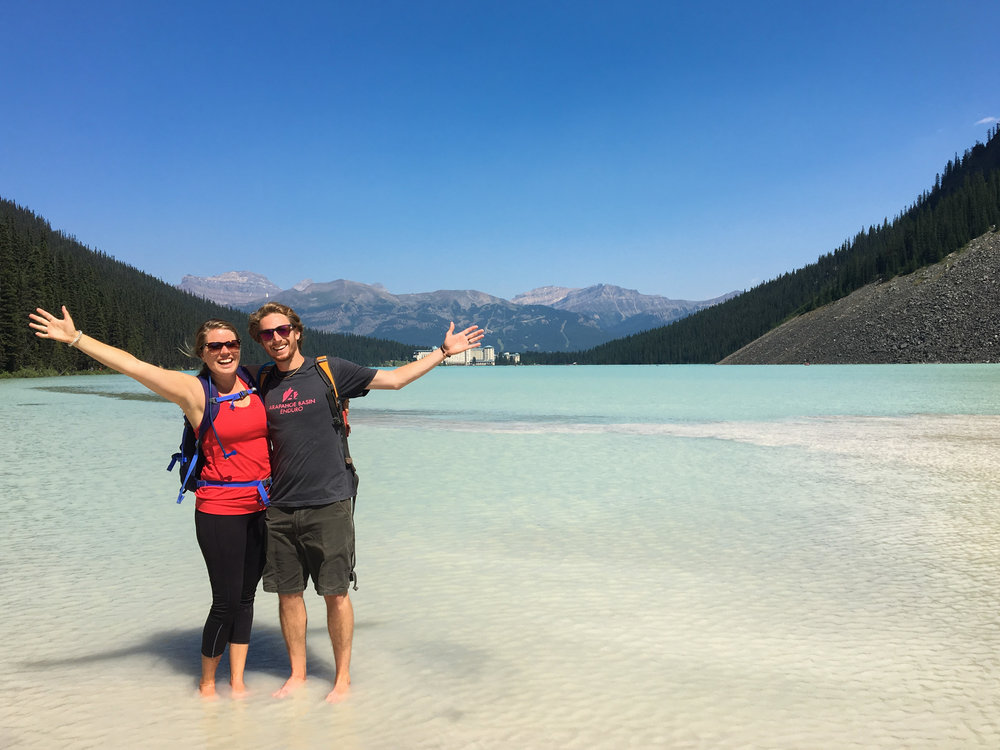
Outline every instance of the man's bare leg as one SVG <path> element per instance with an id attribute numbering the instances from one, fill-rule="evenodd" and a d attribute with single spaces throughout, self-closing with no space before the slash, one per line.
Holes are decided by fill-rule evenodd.
<path id="1" fill-rule="evenodd" d="M 353 608 L 349 595 L 346 593 L 342 595 L 331 595 L 325 596 L 327 607 L 327 623 L 333 649 L 336 667 L 336 675 L 333 689 L 326 698 L 327 702 L 336 703 L 343 701 L 348 697 L 350 685 L 350 669 L 354 624 Z"/>
<path id="2" fill-rule="evenodd" d="M 202 698 L 212 699 L 217 698 L 215 680 L 217 668 L 222 656 L 208 657 L 202 655 L 201 659 L 202 667 L 202 673 L 199 685 L 199 693 Z"/>
<path id="3" fill-rule="evenodd" d="M 230 672 L 230 681 L 233 697 L 241 697 L 246 694 L 247 690 L 244 680 L 244 673 L 248 650 L 248 644 L 243 644 L 229 643 L 229 650 Z"/>
<path id="4" fill-rule="evenodd" d="M 279 619 L 289 658 L 291 671 L 290 676 L 279 690 L 273 693 L 273 697 L 281 698 L 290 694 L 306 682 L 306 644 L 307 614 L 302 591 L 296 594 L 279 594 Z"/>

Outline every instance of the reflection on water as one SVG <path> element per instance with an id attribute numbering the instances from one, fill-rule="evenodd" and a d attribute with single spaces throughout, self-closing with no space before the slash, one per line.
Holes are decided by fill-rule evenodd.
<path id="1" fill-rule="evenodd" d="M 71 391 L 0 382 L 0 416 L 11 428 L 0 448 L 0 469 L 9 497 L 0 562 L 5 573 L 0 620 L 8 646 L 0 656 L 0 739 L 5 747 L 119 746 L 400 747 L 990 748 L 1000 746 L 998 568 L 1000 557 L 1000 418 L 977 393 L 942 414 L 940 389 L 973 394 L 969 369 L 926 370 L 841 368 L 842 392 L 894 392 L 876 377 L 904 384 L 906 404 L 880 403 L 878 413 L 847 400 L 831 404 L 829 380 L 809 386 L 812 368 L 751 370 L 756 389 L 769 397 L 784 386 L 823 407 L 775 415 L 773 404 L 750 410 L 751 391 L 737 369 L 720 368 L 696 390 L 687 371 L 641 370 L 618 385 L 630 402 L 594 417 L 595 392 L 610 393 L 604 370 L 588 381 L 577 367 L 558 405 L 535 397 L 551 375 L 439 372 L 413 390 L 358 399 L 351 447 L 363 476 L 357 514 L 361 589 L 353 595 L 357 616 L 352 699 L 340 708 L 323 703 L 334 669 L 319 598 L 309 593 L 311 685 L 292 701 L 269 699 L 285 676 L 275 599 L 260 592 L 248 667 L 250 699 L 203 704 L 195 696 L 200 628 L 210 597 L 188 505 L 174 505 L 176 478 L 163 471 L 180 429 L 175 405 L 93 398 L 133 388 L 114 378 Z M 677 420 L 655 405 L 633 418 L 622 413 L 665 392 L 683 391 L 705 406 Z M 741 389 L 741 418 L 720 419 L 718 403 Z M 495 385 L 496 413 L 485 419 L 483 382 Z"/>
<path id="2" fill-rule="evenodd" d="M 155 401 L 163 401 L 161 397 L 153 393 L 145 392 L 109 391 L 85 387 L 65 386 L 37 386 L 36 390 L 58 393 L 63 393 L 83 395 L 93 395 L 102 397 L 126 400 Z"/>

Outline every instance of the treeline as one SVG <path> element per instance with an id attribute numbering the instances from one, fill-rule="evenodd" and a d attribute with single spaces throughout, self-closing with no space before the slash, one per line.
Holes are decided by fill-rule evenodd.
<path id="1" fill-rule="evenodd" d="M 817 262 L 762 284 L 730 300 L 663 327 L 612 341 L 581 353 L 522 353 L 523 364 L 624 364 L 715 363 L 790 318 L 839 299 L 868 284 L 910 272 L 938 261 L 1000 223 L 1000 125 L 992 129 L 986 144 L 979 143 L 947 164 L 943 173 L 937 176 L 934 186 L 893 220 L 863 230 L 836 250 L 819 258 Z"/>
<path id="2" fill-rule="evenodd" d="M 182 353 L 203 321 L 215 317 L 231 321 L 242 333 L 244 362 L 264 362 L 268 360 L 262 349 L 246 335 L 248 315 L 179 290 L 104 253 L 87 248 L 72 237 L 52 229 L 47 221 L 9 200 L 0 198 L 0 374 L 69 373 L 102 369 L 98 363 L 72 348 L 37 338 L 28 326 L 28 314 L 40 306 L 56 314 L 65 303 L 78 327 L 94 337 L 128 351 L 141 359 L 169 368 L 193 368 L 199 363 Z M 303 348 L 306 353 L 336 355 L 362 364 L 375 365 L 411 359 L 414 347 L 397 342 L 308 330 Z"/>

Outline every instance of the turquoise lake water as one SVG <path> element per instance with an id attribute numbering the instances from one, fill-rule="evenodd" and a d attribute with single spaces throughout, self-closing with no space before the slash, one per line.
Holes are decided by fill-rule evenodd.
<path id="1" fill-rule="evenodd" d="M 310 684 L 284 702 L 269 697 L 288 675 L 274 597 L 260 591 L 248 663 L 249 698 L 205 703 L 196 696 L 200 633 L 211 595 L 194 535 L 191 500 L 175 505 L 177 477 L 164 470 L 180 436 L 180 411 L 121 375 L 0 381 L 0 473 L 9 501 L 0 554 L 5 583 L 0 591 L 0 747 L 575 748 L 926 748 L 1000 747 L 1000 365 L 914 366 L 441 368 L 400 392 L 377 392 L 352 403 L 352 450 L 363 477 L 357 511 L 360 590 L 352 594 L 357 615 L 351 699 L 339 707 L 323 703 L 334 671 L 321 600 L 309 593 Z"/>

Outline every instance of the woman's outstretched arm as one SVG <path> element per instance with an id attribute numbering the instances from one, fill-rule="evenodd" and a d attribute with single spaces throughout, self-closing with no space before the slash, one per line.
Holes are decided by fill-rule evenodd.
<path id="1" fill-rule="evenodd" d="M 164 398 L 179 405 L 193 425 L 199 425 L 204 409 L 204 389 L 197 379 L 189 374 L 164 369 L 138 359 L 130 353 L 97 340 L 77 329 L 66 307 L 61 307 L 63 318 L 58 318 L 41 308 L 36 308 L 36 313 L 30 314 L 30 326 L 38 337 L 50 339 L 73 346 L 102 364 L 132 378 Z"/>

